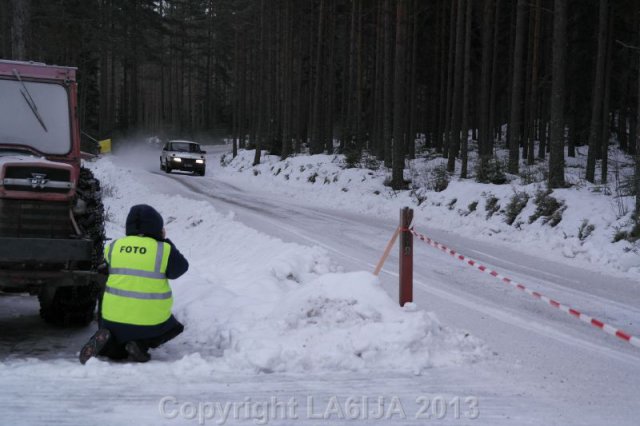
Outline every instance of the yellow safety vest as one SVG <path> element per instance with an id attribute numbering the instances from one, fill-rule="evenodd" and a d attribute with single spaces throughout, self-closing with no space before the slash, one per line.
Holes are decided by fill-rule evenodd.
<path id="1" fill-rule="evenodd" d="M 109 266 L 109 274 L 102 302 L 102 317 L 107 320 L 121 323 L 139 325 L 155 325 L 160 324 L 170 318 L 173 301 L 171 289 L 165 274 L 171 247 L 168 243 L 157 241 L 152 238 L 140 236 L 129 236 L 114 241 L 109 245 L 105 247 L 105 258 Z"/>

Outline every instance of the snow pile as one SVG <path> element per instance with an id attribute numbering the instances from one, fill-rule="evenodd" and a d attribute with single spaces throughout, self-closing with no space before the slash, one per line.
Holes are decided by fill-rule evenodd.
<path id="1" fill-rule="evenodd" d="M 561 203 L 561 208 L 557 214 L 561 219 L 556 225 L 547 217 L 532 218 L 537 208 L 535 201 L 537 195 L 545 190 L 544 182 L 524 184 L 515 181 L 505 185 L 483 184 L 470 180 L 451 180 L 445 190 L 437 193 L 432 189 L 435 169 L 442 165 L 442 159 L 416 159 L 405 172 L 405 177 L 412 180 L 413 190 L 395 191 L 383 183 L 389 178 L 387 172 L 371 163 L 370 168 L 344 169 L 344 156 L 315 155 L 311 156 L 300 155 L 281 161 L 278 156 L 263 155 L 260 165 L 252 166 L 254 151 L 241 150 L 236 158 L 227 153 L 220 162 L 227 167 L 214 171 L 216 178 L 254 182 L 259 178 L 261 190 L 293 196 L 305 203 L 321 206 L 330 206 L 359 213 L 374 214 L 384 217 L 395 217 L 400 207 L 411 206 L 415 209 L 414 223 L 418 231 L 427 233 L 425 226 L 446 230 L 455 230 L 455 234 L 488 240 L 497 238 L 511 245 L 515 250 L 533 251 L 552 260 L 562 256 L 585 268 L 600 270 L 605 267 L 611 271 L 637 277 L 640 272 L 640 258 L 637 245 L 624 240 L 613 242 L 619 232 L 632 227 L 633 197 L 612 193 L 610 188 L 588 184 L 580 179 L 581 168 L 567 167 L 567 179 L 575 185 L 569 189 L 554 190 L 550 195 Z M 508 205 L 518 195 L 526 194 L 526 206 L 513 217 Z M 569 167 L 579 160 L 568 158 Z M 531 174 L 542 172 L 531 169 Z"/>
<path id="2" fill-rule="evenodd" d="M 180 304 L 178 312 L 190 324 L 198 324 L 187 331 L 187 336 L 197 341 L 204 347 L 215 348 L 222 357 L 216 368 L 235 370 L 251 370 L 265 372 L 360 370 L 378 369 L 419 371 L 427 367 L 449 365 L 479 359 L 484 355 L 484 348 L 475 338 L 443 328 L 432 314 L 419 310 L 411 312 L 400 309 L 388 296 L 371 274 L 363 272 L 325 274 L 305 284 L 280 292 L 278 299 L 265 301 L 235 294 L 227 287 L 227 301 L 233 301 L 225 308 L 218 299 L 215 310 L 210 310 L 209 301 L 203 288 L 190 302 Z M 253 294 L 259 294 L 259 284 L 255 284 Z"/>
<path id="3" fill-rule="evenodd" d="M 108 157 L 99 160 L 91 166 L 104 188 L 104 200 L 108 212 L 107 235 L 112 238 L 122 237 L 126 215 L 132 204 L 143 203 L 151 204 L 163 215 L 168 236 L 191 262 L 190 272 L 172 283 L 175 300 L 174 314 L 187 326 L 182 336 L 153 352 L 154 360 L 174 361 L 177 374 L 189 369 L 223 371 L 278 372 L 396 369 L 418 372 L 424 368 L 471 362 L 484 358 L 488 352 L 481 342 L 465 333 L 442 327 L 433 314 L 417 309 L 401 309 L 382 289 L 376 277 L 366 272 L 343 273 L 331 260 L 323 249 L 282 242 L 245 226 L 218 212 L 209 203 L 175 196 L 161 198 L 142 184 L 136 171 L 117 166 Z"/>

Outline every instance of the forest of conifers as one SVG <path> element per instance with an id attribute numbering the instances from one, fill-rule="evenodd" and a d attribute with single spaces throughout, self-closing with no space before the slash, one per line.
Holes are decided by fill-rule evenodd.
<path id="1" fill-rule="evenodd" d="M 285 157 L 306 149 L 311 154 L 327 152 L 368 152 L 392 169 L 392 187 L 403 188 L 403 160 L 416 156 L 416 139 L 420 149 L 431 149 L 447 158 L 448 172 L 467 178 L 469 149 L 477 151 L 479 163 L 474 175 L 481 182 L 494 162 L 496 149 L 508 148 L 508 171 L 516 175 L 523 163 L 548 162 L 548 186 L 564 187 L 565 156 L 575 156 L 577 150 L 587 156 L 585 178 L 591 182 L 606 183 L 608 148 L 615 146 L 634 156 L 640 148 L 640 0 L 1 0 L 0 5 L 0 57 L 75 66 L 79 68 L 81 124 L 86 132 L 100 138 L 139 130 L 165 136 L 232 135 L 239 147 L 256 147 L 256 163 L 262 150 Z"/>

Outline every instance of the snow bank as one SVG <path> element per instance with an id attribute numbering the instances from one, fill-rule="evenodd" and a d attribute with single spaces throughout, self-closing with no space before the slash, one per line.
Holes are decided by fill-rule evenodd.
<path id="1" fill-rule="evenodd" d="M 215 312 L 211 312 L 205 290 L 201 292 L 202 298 L 193 298 L 192 302 L 182 303 L 179 309 L 189 324 L 198 324 L 187 332 L 187 336 L 205 347 L 214 348 L 221 354 L 216 366 L 221 369 L 272 372 L 332 371 L 343 370 L 357 371 L 378 369 L 419 371 L 428 367 L 449 365 L 478 359 L 484 355 L 484 347 L 475 339 L 468 335 L 443 328 L 432 314 L 419 310 L 412 312 L 401 309 L 388 297 L 374 276 L 366 272 L 324 274 L 304 284 L 297 284 L 287 290 L 278 292 L 280 296 L 274 300 L 262 301 L 240 296 L 227 287 L 227 301 L 232 300 L 231 306 L 223 307 L 219 303 Z M 256 294 L 260 294 L 260 283 L 253 285 Z"/>
<path id="2" fill-rule="evenodd" d="M 343 156 L 316 155 L 312 156 L 295 156 L 282 161 L 277 156 L 263 155 L 260 165 L 252 166 L 254 151 L 241 150 L 234 160 L 228 153 L 221 161 L 226 167 L 215 171 L 217 178 L 255 182 L 259 178 L 261 190 L 294 196 L 306 203 L 321 206 L 330 206 L 359 213 L 374 214 L 384 217 L 396 217 L 400 207 L 411 206 L 415 209 L 414 222 L 417 230 L 425 233 L 425 226 L 451 231 L 464 236 L 487 240 L 500 240 L 523 252 L 534 252 L 539 256 L 554 260 L 561 256 L 582 267 L 593 270 L 607 269 L 613 273 L 637 277 L 640 272 L 640 258 L 637 245 L 624 240 L 613 243 L 616 233 L 632 226 L 633 197 L 611 195 L 606 188 L 588 184 L 579 178 L 580 169 L 567 168 L 568 179 L 576 184 L 570 189 L 555 190 L 552 195 L 565 205 L 561 220 L 554 228 L 540 219 L 530 222 L 530 218 L 536 207 L 534 203 L 535 195 L 545 189 L 542 183 L 497 185 L 476 183 L 472 180 L 452 180 L 444 191 L 438 192 L 429 189 L 428 177 L 442 159 L 427 161 L 420 159 L 413 161 L 404 174 L 413 181 L 414 189 L 405 191 L 395 191 L 383 184 L 388 177 L 386 172 L 372 164 L 370 168 L 345 169 Z M 505 222 L 507 206 L 516 193 L 526 193 L 529 197 L 527 204 L 510 225 Z M 497 210 L 490 214 L 489 203 L 494 199 Z M 590 226 L 594 229 L 585 235 L 585 229 Z"/>
<path id="3" fill-rule="evenodd" d="M 489 352 L 480 341 L 465 333 L 442 326 L 433 314 L 414 308 L 402 309 L 386 294 L 375 276 L 365 272 L 343 273 L 323 249 L 286 243 L 249 228 L 218 212 L 209 203 L 178 196 L 161 198 L 142 182 L 146 173 L 118 166 L 106 156 L 90 166 L 103 184 L 104 200 L 107 210 L 107 235 L 112 238 L 122 237 L 126 215 L 132 204 L 145 203 L 152 205 L 163 215 L 168 236 L 190 261 L 191 267 L 186 275 L 172 282 L 175 300 L 174 313 L 186 326 L 185 332 L 173 341 L 154 351 L 152 363 L 142 365 L 108 363 L 93 358 L 84 367 L 74 360 L 56 360 L 59 374 L 81 377 L 153 373 L 160 364 L 164 375 L 167 370 L 178 376 L 200 376 L 220 372 L 300 372 L 394 370 L 418 372 L 426 368 L 472 362 L 484 358 Z M 37 376 L 44 369 L 51 369 L 51 363 L 29 359 L 0 362 L 0 376 L 19 370 L 21 374 Z"/>

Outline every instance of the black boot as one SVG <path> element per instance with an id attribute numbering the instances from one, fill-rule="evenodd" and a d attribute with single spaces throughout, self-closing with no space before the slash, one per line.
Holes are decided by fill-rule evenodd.
<path id="1" fill-rule="evenodd" d="M 131 359 L 137 362 L 141 362 L 142 363 L 147 362 L 152 358 L 145 348 L 140 345 L 135 341 L 130 341 L 126 343 L 125 348 Z"/>
<path id="2" fill-rule="evenodd" d="M 79 361 L 84 364 L 91 358 L 99 355 L 102 350 L 111 338 L 111 334 L 109 330 L 104 328 L 99 328 L 96 332 L 83 347 L 80 352 L 79 357 Z"/>

